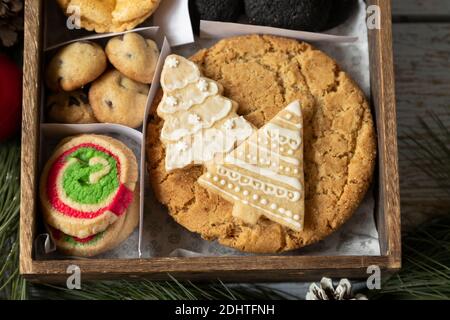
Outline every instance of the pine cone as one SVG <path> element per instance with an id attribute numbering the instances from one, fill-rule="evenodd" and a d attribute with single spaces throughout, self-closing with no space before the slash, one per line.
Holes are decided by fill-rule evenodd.
<path id="1" fill-rule="evenodd" d="M 328 278 L 322 278 L 320 285 L 313 283 L 310 285 L 308 293 L 306 295 L 306 300 L 367 300 L 367 297 L 361 294 L 357 294 L 356 296 L 353 296 L 351 288 L 352 287 L 350 281 L 347 279 L 341 279 L 337 287 L 334 288 L 332 280 Z"/>
<path id="2" fill-rule="evenodd" d="M 14 45 L 17 41 L 18 37 L 18 33 L 23 29 L 23 19 L 22 15 L 23 5 L 23 0 L 0 0 L 0 43 L 7 47 Z"/>

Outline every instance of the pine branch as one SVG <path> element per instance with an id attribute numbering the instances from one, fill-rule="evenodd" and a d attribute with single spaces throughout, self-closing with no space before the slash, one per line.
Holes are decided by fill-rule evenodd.
<path id="1" fill-rule="evenodd" d="M 18 143 L 14 141 L 0 145 L 0 249 L 0 260 L 3 264 L 0 268 L 0 297 L 12 299 L 26 299 L 26 288 L 25 281 L 20 277 L 18 268 L 19 254 L 19 230 L 20 176 L 20 149 Z"/>
<path id="2" fill-rule="evenodd" d="M 405 148 L 410 148 L 408 155 L 415 154 L 415 157 L 408 156 L 408 163 L 424 174 L 431 183 L 423 187 L 441 192 L 435 194 L 435 201 L 437 205 L 443 204 L 444 216 L 434 220 L 405 235 L 402 240 L 403 244 L 403 266 L 401 272 L 386 281 L 379 292 L 368 292 L 371 298 L 408 299 L 450 299 L 450 208 L 448 207 L 450 192 L 450 130 L 445 126 L 440 117 L 430 111 L 425 119 L 419 119 L 422 127 L 418 130 L 411 130 L 401 141 Z"/>
<path id="3" fill-rule="evenodd" d="M 405 136 L 400 137 L 401 147 L 401 152 L 411 166 L 415 167 L 420 172 L 426 175 L 432 181 L 436 183 L 426 187 L 438 189 L 445 193 L 445 199 L 435 199 L 438 200 L 447 200 L 450 195 L 450 131 L 435 112 L 429 111 L 426 118 L 418 118 L 422 128 L 416 129 L 410 129 Z"/>
<path id="4" fill-rule="evenodd" d="M 171 276 L 172 281 L 154 282 L 145 280 L 135 281 L 99 281 L 82 284 L 82 290 L 70 290 L 64 287 L 47 285 L 45 286 L 33 287 L 30 293 L 30 299 L 66 299 L 71 300 L 75 299 L 88 300 L 277 300 L 289 298 L 290 296 L 280 292 L 260 286 L 226 285 L 219 281 L 215 283 L 197 285 L 191 282 L 180 282 Z"/>
<path id="5" fill-rule="evenodd" d="M 366 293 L 373 299 L 429 299 L 450 300 L 450 214 L 449 214 L 420 227 L 403 238 L 403 266 L 401 272 L 388 279 L 382 286 L 380 291 Z"/>

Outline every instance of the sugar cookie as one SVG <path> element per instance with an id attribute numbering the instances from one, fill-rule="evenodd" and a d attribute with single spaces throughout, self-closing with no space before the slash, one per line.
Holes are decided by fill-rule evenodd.
<path id="1" fill-rule="evenodd" d="M 132 200 L 138 177 L 138 169 L 136 157 L 132 151 L 120 141 L 106 136 L 88 134 L 67 138 L 59 145 L 45 166 L 40 181 L 40 199 L 45 222 L 54 228 L 68 235 L 80 238 L 85 238 L 105 230 L 125 213 Z"/>
<path id="2" fill-rule="evenodd" d="M 216 82 L 210 79 L 202 77 L 198 65 L 178 55 L 169 55 L 166 60 L 161 77 L 161 85 L 165 94 L 158 108 L 158 113 L 165 121 L 161 133 L 161 139 L 166 146 L 166 158 L 165 163 L 167 171 L 184 168 L 193 164 L 202 164 L 211 160 L 215 157 L 230 151 L 239 143 L 243 141 L 253 133 L 253 128 L 246 120 L 236 114 L 238 106 L 235 102 L 222 96 L 222 87 Z"/>
<path id="3" fill-rule="evenodd" d="M 225 157 L 223 161 L 213 161 L 207 165 L 208 171 L 198 179 L 199 184 L 234 204 L 233 215 L 247 223 L 254 224 L 263 216 L 272 221 L 298 232 L 303 229 L 304 213 L 304 184 L 303 161 L 303 120 L 299 101 L 295 101 L 289 105 L 248 139 Z"/>

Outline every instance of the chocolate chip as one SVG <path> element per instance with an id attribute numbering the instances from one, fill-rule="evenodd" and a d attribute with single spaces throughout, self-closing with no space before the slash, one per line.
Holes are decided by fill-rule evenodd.
<path id="1" fill-rule="evenodd" d="M 87 95 L 85 93 L 81 93 L 79 97 L 79 98 L 83 104 L 89 104 L 89 100 Z"/>
<path id="2" fill-rule="evenodd" d="M 106 105 L 110 108 L 113 108 L 113 104 L 112 101 L 108 100 L 106 100 L 104 101 Z"/>
<path id="3" fill-rule="evenodd" d="M 125 86 L 123 82 L 125 79 L 126 78 L 120 77 L 119 82 L 118 81 L 119 86 L 123 88 L 128 89 L 127 86 Z"/>
<path id="4" fill-rule="evenodd" d="M 126 55 L 128 59 L 132 59 L 133 57 L 134 56 L 130 53 L 127 53 Z"/>
<path id="5" fill-rule="evenodd" d="M 56 102 L 52 102 L 47 105 L 47 109 L 49 109 L 49 110 L 53 108 L 53 107 L 58 105 L 57 104 Z"/>
<path id="6" fill-rule="evenodd" d="M 80 102 L 77 98 L 73 96 L 69 96 L 69 106 L 80 106 Z"/>

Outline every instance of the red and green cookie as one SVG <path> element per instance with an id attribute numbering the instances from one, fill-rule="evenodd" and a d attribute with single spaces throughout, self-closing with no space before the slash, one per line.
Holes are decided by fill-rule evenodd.
<path id="1" fill-rule="evenodd" d="M 121 142 L 108 136 L 96 135 L 80 135 L 63 140 L 46 164 L 41 177 L 40 186 L 40 195 L 44 219 L 47 224 L 65 234 L 82 239 L 101 233 L 123 216 L 132 202 L 134 192 L 138 178 L 138 167 L 135 155 L 128 147 Z"/>
<path id="2" fill-rule="evenodd" d="M 119 219 L 104 231 L 86 238 L 79 238 L 68 235 L 54 228 L 47 225 L 47 228 L 59 252 L 73 256 L 90 257 L 98 255 L 112 249 L 129 237 L 129 236 L 137 226 L 139 221 L 139 191 L 137 187 L 134 193 L 134 198 L 126 213 L 122 215 Z"/>

